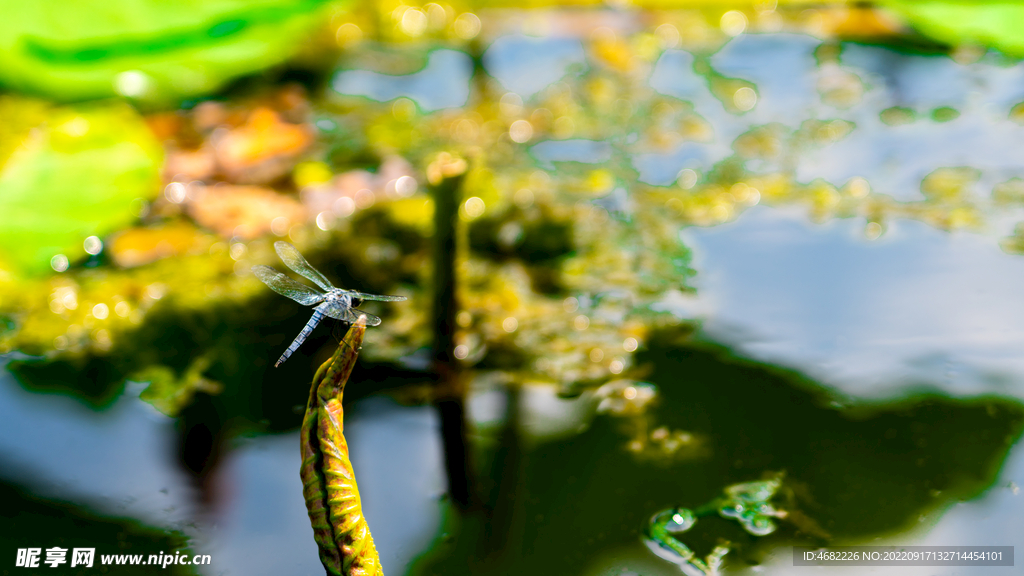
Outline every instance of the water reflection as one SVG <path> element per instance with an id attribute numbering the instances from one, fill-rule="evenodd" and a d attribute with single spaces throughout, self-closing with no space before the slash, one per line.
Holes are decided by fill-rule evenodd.
<path id="1" fill-rule="evenodd" d="M 1024 398 L 1024 369 L 1019 352 L 1024 346 L 1024 308 L 1012 287 L 1024 281 L 1024 261 L 1004 254 L 991 237 L 963 233 L 951 236 L 915 221 L 898 221 L 881 241 L 869 244 L 859 237 L 860 222 L 850 221 L 810 227 L 800 215 L 757 207 L 728 226 L 686 231 L 697 257 L 699 294 L 708 294 L 707 306 L 714 306 L 703 326 L 709 337 L 734 346 L 755 358 L 797 367 L 853 397 L 890 397 L 924 385 L 952 395 L 998 394 Z"/>
<path id="2" fill-rule="evenodd" d="M 1017 547 L 1024 546 L 1024 537 L 1019 528 L 1019 518 L 1024 512 L 1024 499 L 1020 492 L 1019 483 L 1024 476 L 1024 452 L 1018 444 L 1009 454 L 1005 467 L 988 493 L 974 500 L 955 503 L 936 521 L 927 518 L 920 528 L 907 534 L 894 535 L 874 539 L 871 544 L 884 545 L 928 545 L 935 546 L 960 545 L 983 546 L 996 542 Z M 941 573 L 934 567 L 874 567 L 872 573 L 882 576 L 928 576 L 951 573 L 973 576 L 1011 576 L 1020 571 L 1018 567 L 963 567 Z M 743 575 L 766 574 L 771 576 L 791 574 L 793 569 L 791 551 L 780 549 L 767 555 L 763 565 L 737 572 Z"/>
<path id="3" fill-rule="evenodd" d="M 580 41 L 574 38 L 540 38 L 521 35 L 508 35 L 496 39 L 483 55 L 483 63 L 488 73 L 496 79 L 505 88 L 523 98 L 528 98 L 575 70 L 580 73 L 587 66 L 583 47 Z"/>
<path id="4" fill-rule="evenodd" d="M 426 67 L 416 73 L 404 75 L 390 75 L 363 70 L 349 70 L 338 72 L 332 83 L 332 88 L 340 94 L 365 96 L 381 101 L 389 101 L 403 96 L 410 97 L 425 111 L 432 111 L 463 106 L 469 98 L 469 83 L 473 65 L 469 56 L 459 51 L 441 49 L 428 54 Z"/>
<path id="5" fill-rule="evenodd" d="M 933 523 L 950 504 L 979 495 L 994 481 L 1003 458 L 1024 427 L 1024 409 L 1017 402 L 995 399 L 961 401 L 932 395 L 918 396 L 896 404 L 863 404 L 853 409 L 836 408 L 836 398 L 799 374 L 735 357 L 723 349 L 701 345 L 655 345 L 638 359 L 652 368 L 649 377 L 663 393 L 652 415 L 667 427 L 689 429 L 707 438 L 712 450 L 697 459 L 649 461 L 621 448 L 622 421 L 600 416 L 578 436 L 550 441 L 522 451 L 518 480 L 499 490 L 498 502 L 509 502 L 512 530 L 506 539 L 489 539 L 481 529 L 488 519 L 479 516 L 447 517 L 441 531 L 452 539 L 439 538 L 414 567 L 412 574 L 450 574 L 469 564 L 479 574 L 518 573 L 539 565 L 551 573 L 615 574 L 624 569 L 647 574 L 673 574 L 674 565 L 652 563 L 637 556 L 642 526 L 653 514 L 671 504 L 694 508 L 715 498 L 727 484 L 747 481 L 769 470 L 786 470 L 786 483 L 794 487 L 786 519 L 778 519 L 779 530 L 770 537 L 754 538 L 734 524 L 707 518 L 688 533 L 687 545 L 703 558 L 722 537 L 735 544 L 736 562 L 756 562 L 770 550 L 792 542 L 847 542 Z M 511 474 L 507 467 L 495 479 Z"/>
<path id="6" fill-rule="evenodd" d="M 98 412 L 69 397 L 31 393 L 21 388 L 4 370 L 0 375 L 0 453 L 13 470 L 20 470 L 18 481 L 25 476 L 33 477 L 32 487 L 40 495 L 58 496 L 80 502 L 97 504 L 154 523 L 182 527 L 193 517 L 192 495 L 184 475 L 174 464 L 173 443 L 173 421 L 137 399 L 138 389 L 124 396 L 106 411 Z"/>
<path id="7" fill-rule="evenodd" d="M 323 574 L 302 498 L 297 433 L 231 439 L 218 460 L 207 462 L 200 486 L 195 485 L 187 462 L 177 462 L 175 422 L 138 399 L 140 387 L 133 386 L 107 409 L 98 412 L 71 398 L 26 392 L 5 372 L 0 372 L 0 490 L 6 495 L 3 499 L 24 521 L 6 524 L 0 539 L 12 546 L 96 546 L 97 554 L 118 552 L 117 541 L 131 546 L 135 553 L 185 549 L 212 555 L 213 563 L 192 573 L 179 567 L 177 574 Z M 444 488 L 436 416 L 430 407 L 404 407 L 378 396 L 347 407 L 346 434 L 362 487 L 363 502 L 386 569 L 398 574 L 425 545 L 439 521 L 440 496 Z"/>
<path id="8" fill-rule="evenodd" d="M 740 78 L 754 83 L 757 87 L 758 99 L 756 107 L 742 118 L 749 124 L 765 124 L 771 122 L 781 122 L 794 126 L 805 119 L 826 116 L 834 113 L 829 107 L 821 105 L 816 88 L 819 74 L 815 57 L 815 49 L 822 44 L 819 39 L 807 35 L 788 34 L 742 35 L 732 40 L 712 56 L 709 61 L 713 69 L 724 76 Z"/>
<path id="9" fill-rule="evenodd" d="M 606 162 L 611 158 L 612 148 L 608 143 L 581 139 L 553 141 L 542 142 L 530 148 L 531 153 L 549 169 L 554 169 L 554 162 L 577 162 L 595 164 Z"/>

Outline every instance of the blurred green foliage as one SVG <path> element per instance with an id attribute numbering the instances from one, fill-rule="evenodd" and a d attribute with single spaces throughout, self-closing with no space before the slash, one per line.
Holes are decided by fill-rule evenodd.
<path id="1" fill-rule="evenodd" d="M 954 0 L 950 1 L 918 0 L 881 0 L 880 4 L 890 9 L 922 34 L 954 47 L 963 45 L 989 47 L 997 49 L 1012 57 L 1024 57 L 1024 5 L 1016 2 L 994 2 L 990 0 Z"/>
<path id="2" fill-rule="evenodd" d="M 21 90 L 38 93 L 57 100 L 78 100 L 121 95 L 148 101 L 167 102 L 211 92 L 240 75 L 255 72 L 283 61 L 293 55 L 314 27 L 322 22 L 322 9 L 328 0 L 190 0 L 171 2 L 148 0 L 87 0 L 66 4 L 2 0 L 0 10 L 5 16 L 0 26 L 0 83 Z"/>
<path id="3" fill-rule="evenodd" d="M 0 131 L 0 274 L 35 275 L 50 271 L 51 259 L 60 254 L 73 259 L 84 255 L 83 240 L 90 235 L 102 236 L 129 225 L 139 216 L 145 205 L 160 189 L 160 169 L 163 159 L 163 149 L 137 112 L 125 103 L 108 103 L 60 107 L 25 98 L 0 96 L 0 118 L 6 120 Z"/>
<path id="4" fill-rule="evenodd" d="M 45 271 L 54 253 L 79 261 L 85 235 L 103 236 L 141 217 L 141 226 L 108 240 L 100 261 L 118 266 L 80 267 L 38 283 L 0 285 L 0 309 L 7 313 L 0 349 L 111 362 L 104 390 L 126 376 L 153 382 L 142 397 L 172 415 L 198 391 L 232 390 L 250 380 L 228 369 L 256 351 L 229 345 L 244 326 L 285 343 L 298 331 L 279 320 L 296 309 L 285 302 L 224 332 L 211 322 L 185 327 L 172 321 L 244 308 L 260 285 L 247 275 L 251 264 L 277 264 L 266 238 L 286 207 L 294 217 L 273 234 L 290 238 L 340 285 L 384 294 L 402 286 L 411 301 L 385 307 L 390 321 L 368 333 L 365 358 L 401 364 L 429 345 L 428 301 L 433 200 L 422 193 L 440 151 L 466 159 L 469 167 L 462 193 L 463 249 L 459 256 L 461 314 L 456 339 L 470 365 L 572 390 L 630 374 L 632 354 L 653 327 L 679 321 L 654 304 L 690 292 L 690 253 L 677 234 L 682 226 L 724 224 L 755 204 L 803 206 L 813 219 L 864 217 L 866 237 L 878 238 L 891 218 L 914 218 L 944 229 L 980 229 L 994 206 L 963 191 L 972 184 L 941 169 L 926 180 L 924 201 L 899 201 L 858 177 L 841 186 L 819 179 L 804 183 L 792 171 L 802 154 L 846 139 L 858 126 L 841 118 L 806 119 L 796 129 L 777 122 L 750 126 L 732 142 L 732 154 L 714 165 L 681 172 L 672 186 L 640 183 L 635 158 L 713 143 L 718 126 L 700 114 L 720 104 L 730 116 L 745 118 L 759 96 L 756 84 L 717 73 L 709 56 L 730 40 L 715 10 L 656 13 L 649 25 L 628 34 L 597 27 L 581 42 L 587 63 L 524 101 L 476 68 L 466 106 L 426 113 L 407 97 L 383 102 L 326 91 L 311 98 L 290 88 L 277 95 L 232 92 L 230 103 L 208 100 L 188 110 L 150 114 L 148 129 L 128 106 L 58 107 L 22 98 L 9 100 L 11 122 L 1 140 L 0 202 L 20 200 L 29 228 L 5 227 L 10 270 Z M 350 16 L 331 19 L 342 54 L 335 70 L 369 66 L 409 68 L 438 47 L 458 48 L 481 60 L 479 17 L 441 5 L 420 8 L 385 4 L 358 5 Z M 655 91 L 647 81 L 656 62 L 670 48 L 692 53 L 694 79 L 706 85 L 707 94 L 692 102 Z M 875 21 L 841 11 L 819 21 L 781 7 L 777 12 L 750 12 L 749 26 L 817 27 L 874 26 Z M 573 140 L 599 141 L 609 152 L 601 163 L 538 160 L 537 144 Z M 841 109 L 861 102 L 864 82 L 849 72 L 819 90 L 821 98 Z M 146 350 L 166 342 L 145 317 L 150 310 L 162 310 L 162 334 L 181 333 L 175 358 Z M 816 53 L 821 74 L 837 65 L 840 51 L 826 41 Z M 890 123 L 919 121 L 912 110 L 894 107 L 879 112 Z M 176 188 L 159 197 L 159 140 L 166 150 L 165 176 Z M 403 198 L 389 188 L 401 173 L 420 185 Z M 283 146 L 281 134 L 308 134 L 312 145 Z M 353 203 L 363 187 L 373 188 L 371 206 Z M 275 12 L 262 3 L 251 15 L 257 20 Z M 957 113 L 950 107 L 935 113 L 944 120 Z M 759 162 L 771 168 L 753 172 L 747 166 Z M 487 26 L 500 26 L 501 18 L 486 17 Z M 512 138 L 513 125 L 529 129 Z M 396 161 L 405 171 L 388 175 Z"/>

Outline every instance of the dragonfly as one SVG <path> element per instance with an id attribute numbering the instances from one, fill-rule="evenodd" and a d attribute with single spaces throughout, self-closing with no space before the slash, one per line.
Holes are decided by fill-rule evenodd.
<path id="1" fill-rule="evenodd" d="M 278 255 L 288 268 L 319 286 L 322 290 L 300 283 L 268 266 L 260 265 L 253 266 L 252 270 L 257 277 L 275 292 L 306 306 L 315 306 L 313 315 L 299 334 L 274 365 L 279 367 L 304 341 L 325 316 L 352 324 L 362 315 L 366 317 L 367 326 L 377 326 L 382 322 L 379 317 L 354 308 L 366 300 L 391 302 L 407 300 L 404 296 L 377 295 L 339 288 L 332 285 L 325 276 L 311 266 L 296 248 L 287 242 L 277 241 L 274 246 Z"/>

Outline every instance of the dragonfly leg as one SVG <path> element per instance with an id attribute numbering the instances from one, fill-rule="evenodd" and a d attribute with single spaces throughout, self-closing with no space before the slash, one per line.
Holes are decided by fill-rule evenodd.
<path id="1" fill-rule="evenodd" d="M 323 316 L 323 312 L 319 309 L 315 309 L 313 315 L 302 330 L 275 364 L 275 368 L 279 366 L 289 358 L 296 349 L 300 346 L 321 320 Z"/>

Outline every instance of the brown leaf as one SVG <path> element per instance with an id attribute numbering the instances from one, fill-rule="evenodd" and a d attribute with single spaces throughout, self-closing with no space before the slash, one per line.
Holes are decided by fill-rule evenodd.
<path id="1" fill-rule="evenodd" d="M 220 170 L 231 181 L 243 183 L 260 183 L 269 182 L 288 173 L 299 155 L 307 149 L 313 140 L 312 130 L 307 126 L 283 122 L 278 114 L 269 108 L 262 107 L 253 110 L 245 124 L 237 128 L 215 132 L 211 138 Z"/>
<path id="2" fill-rule="evenodd" d="M 223 237 L 239 236 L 246 239 L 251 239 L 273 231 L 285 233 L 291 225 L 304 221 L 306 214 L 305 210 L 296 200 L 267 188 L 252 186 L 241 186 L 220 185 L 201 187 L 195 193 L 195 199 L 190 201 L 187 206 L 188 213 L 199 224 L 214 231 Z M 285 218 L 275 222 L 276 218 Z"/>
<path id="3" fill-rule="evenodd" d="M 109 253 L 117 265 L 126 268 L 147 264 L 166 257 L 180 255 L 206 245 L 206 237 L 192 225 L 184 223 L 158 227 L 129 229 L 118 234 L 108 242 Z"/>

